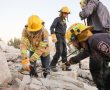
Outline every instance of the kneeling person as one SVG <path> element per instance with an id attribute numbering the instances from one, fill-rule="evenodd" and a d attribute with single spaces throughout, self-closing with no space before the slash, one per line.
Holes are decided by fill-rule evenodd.
<path id="1" fill-rule="evenodd" d="M 23 63 L 23 67 L 25 70 L 29 70 L 30 72 L 30 76 L 33 76 L 38 77 L 36 70 L 36 61 L 39 59 L 41 59 L 42 65 L 43 69 L 44 67 L 44 72 L 43 74 L 45 78 L 49 72 L 48 73 L 49 67 L 49 63 L 50 59 L 49 52 L 48 37 L 48 33 L 46 29 L 44 27 L 42 23 L 43 23 L 42 19 L 41 19 L 37 16 L 35 15 L 33 15 L 29 17 L 28 21 L 28 25 L 26 25 L 24 29 L 23 29 L 21 41 L 20 47 L 21 51 L 22 58 L 22 62 L 30 62 L 30 65 L 25 63 Z M 30 57 L 28 57 L 27 53 L 27 49 L 28 51 L 29 49 Z"/>
<path id="2" fill-rule="evenodd" d="M 105 62 L 110 62 L 110 34 L 106 33 L 100 33 L 94 34 L 90 31 L 94 29 L 93 28 L 92 26 L 88 26 L 88 27 L 81 23 L 77 23 L 77 24 L 72 25 L 70 32 L 71 30 L 71 37 L 70 39 L 72 43 L 75 47 L 79 49 L 82 48 L 84 49 L 84 51 L 80 53 L 76 56 L 75 57 L 71 57 L 69 61 L 66 64 L 66 65 L 75 64 L 79 62 L 85 58 L 89 56 L 90 56 L 90 65 L 89 63 L 90 70 L 93 80 L 95 83 L 98 89 L 99 90 L 108 90 L 110 89 L 110 85 L 107 84 L 110 83 L 110 80 L 109 82 L 107 81 L 109 78 L 107 74 L 107 78 L 106 76 L 105 78 L 106 74 L 105 72 L 109 69 L 102 64 Z M 108 59 L 105 59 L 106 58 Z"/>

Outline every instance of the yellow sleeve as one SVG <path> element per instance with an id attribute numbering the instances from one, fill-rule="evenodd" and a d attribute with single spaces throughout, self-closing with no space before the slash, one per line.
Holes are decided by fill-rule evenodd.
<path id="1" fill-rule="evenodd" d="M 30 45 L 30 41 L 29 41 L 26 33 L 26 29 L 24 29 L 22 33 L 21 41 L 20 46 L 20 48 L 22 59 L 24 59 L 28 58 L 27 53 L 27 51 Z"/>

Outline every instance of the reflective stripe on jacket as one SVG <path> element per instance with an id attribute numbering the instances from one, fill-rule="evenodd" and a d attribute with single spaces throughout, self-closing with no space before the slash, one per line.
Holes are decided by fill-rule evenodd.
<path id="1" fill-rule="evenodd" d="M 22 58 L 23 59 L 27 58 L 27 52 L 25 51 L 30 50 L 34 52 L 34 53 L 31 57 L 30 59 L 35 60 L 39 59 L 40 56 L 44 56 L 49 54 L 49 50 L 48 39 L 48 31 L 45 29 L 44 28 L 36 33 L 35 35 L 31 33 L 26 29 L 28 28 L 24 28 L 23 32 L 22 33 L 21 42 L 20 46 Z"/>

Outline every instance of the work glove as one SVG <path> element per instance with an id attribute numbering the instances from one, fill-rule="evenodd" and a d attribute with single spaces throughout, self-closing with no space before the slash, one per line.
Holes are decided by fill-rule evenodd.
<path id="1" fill-rule="evenodd" d="M 69 61 L 66 61 L 66 62 L 62 64 L 62 70 L 65 71 L 71 71 L 71 69 L 69 68 L 71 64 Z"/>
<path id="2" fill-rule="evenodd" d="M 69 61 L 68 60 L 67 65 L 71 64 L 69 65 L 73 64 L 76 64 L 80 62 L 80 59 L 79 61 L 75 59 L 73 58 L 75 57 L 71 57 Z"/>
<path id="3" fill-rule="evenodd" d="M 57 42 L 57 39 L 55 34 L 50 35 L 52 36 L 52 42 L 55 43 Z"/>
<path id="4" fill-rule="evenodd" d="M 22 66 L 23 70 L 28 71 L 30 71 L 30 63 L 29 59 L 25 59 L 21 61 Z"/>
<path id="5" fill-rule="evenodd" d="M 87 0 L 81 0 L 80 3 L 80 7 L 83 9 L 87 4 Z"/>
<path id="6" fill-rule="evenodd" d="M 70 66 L 71 65 L 69 61 L 64 62 L 66 63 L 62 63 L 62 68 L 65 69 L 65 68 Z"/>

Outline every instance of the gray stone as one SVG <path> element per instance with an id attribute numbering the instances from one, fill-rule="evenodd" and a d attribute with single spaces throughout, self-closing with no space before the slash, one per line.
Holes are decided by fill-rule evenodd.
<path id="1" fill-rule="evenodd" d="M 5 54 L 7 61 L 15 61 L 20 57 L 20 53 L 5 53 Z"/>
<path id="2" fill-rule="evenodd" d="M 93 80 L 91 74 L 89 70 L 80 70 L 79 68 L 78 72 L 78 76 L 92 81 Z"/>
<path id="3" fill-rule="evenodd" d="M 8 66 L 7 59 L 6 61 L 5 55 L 1 50 L 0 48 L 0 85 L 4 83 L 7 83 L 11 81 L 12 77 L 9 69 Z"/>
<path id="4" fill-rule="evenodd" d="M 89 70 L 89 58 L 90 57 L 86 58 L 80 62 L 81 64 L 81 69 L 85 70 Z"/>

